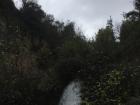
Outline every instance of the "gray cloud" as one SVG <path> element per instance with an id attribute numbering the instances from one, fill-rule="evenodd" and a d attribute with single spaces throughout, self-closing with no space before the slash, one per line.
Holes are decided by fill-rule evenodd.
<path id="1" fill-rule="evenodd" d="M 119 22 L 122 20 L 122 16 L 123 12 L 127 12 L 133 9 L 133 0 L 39 0 L 39 4 L 43 6 L 41 7 L 48 13 L 53 14 L 55 18 L 61 20 L 65 21 L 70 20 L 75 22 L 83 31 L 87 37 L 92 37 L 99 28 L 106 25 L 106 21 L 111 15 L 115 23 Z"/>

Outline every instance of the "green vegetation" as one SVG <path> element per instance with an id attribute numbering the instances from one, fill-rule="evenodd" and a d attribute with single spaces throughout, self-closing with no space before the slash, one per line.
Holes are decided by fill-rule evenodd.
<path id="1" fill-rule="evenodd" d="M 16 9 L 12 1 L 10 0 L 1 0 L 0 3 L 0 104 L 3 105 L 58 105 L 59 99 L 61 95 L 64 88 L 73 80 L 78 79 L 82 81 L 82 95 L 83 105 L 139 105 L 140 101 L 140 32 L 140 0 L 135 0 L 135 9 L 125 14 L 124 19 L 120 28 L 120 34 L 118 42 L 114 32 L 111 17 L 107 22 L 107 24 L 105 28 L 100 29 L 96 35 L 96 39 L 88 41 L 81 32 L 75 31 L 75 27 L 73 22 L 65 23 L 58 21 L 56 21 L 52 15 L 46 14 L 44 12 L 39 5 L 32 1 L 23 0 L 23 5 L 20 10 Z"/>

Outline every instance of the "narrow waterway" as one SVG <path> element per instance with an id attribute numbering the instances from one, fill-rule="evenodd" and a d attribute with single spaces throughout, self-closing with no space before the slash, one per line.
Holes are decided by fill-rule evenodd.
<path id="1" fill-rule="evenodd" d="M 81 99 L 80 94 L 81 96 L 80 90 L 81 86 L 80 88 L 80 82 L 78 81 L 74 81 L 70 83 L 65 89 L 62 96 L 60 101 L 59 104 L 60 105 L 80 105 Z"/>

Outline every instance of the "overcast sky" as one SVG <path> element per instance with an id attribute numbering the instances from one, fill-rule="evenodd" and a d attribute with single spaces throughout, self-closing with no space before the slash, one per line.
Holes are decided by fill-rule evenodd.
<path id="1" fill-rule="evenodd" d="M 112 16 L 114 24 L 120 23 L 123 18 L 123 13 L 126 12 L 127 12 L 133 9 L 133 0 L 38 0 L 38 2 L 42 7 L 44 11 L 50 14 L 54 15 L 55 18 L 59 20 L 64 21 L 70 20 L 75 22 L 77 26 L 81 27 L 80 28 L 88 38 L 90 38 L 95 35 L 95 34 L 98 30 L 100 28 L 106 25 L 107 19 L 109 19 L 110 16 Z"/>

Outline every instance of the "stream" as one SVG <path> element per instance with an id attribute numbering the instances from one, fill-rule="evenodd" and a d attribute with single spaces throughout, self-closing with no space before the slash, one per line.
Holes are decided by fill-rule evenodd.
<path id="1" fill-rule="evenodd" d="M 81 89 L 80 82 L 78 81 L 74 81 L 72 82 L 65 88 L 59 103 L 59 105 L 80 105 L 81 101 L 81 97 L 79 96 L 81 96 L 80 89 L 81 91 L 80 87 Z"/>

